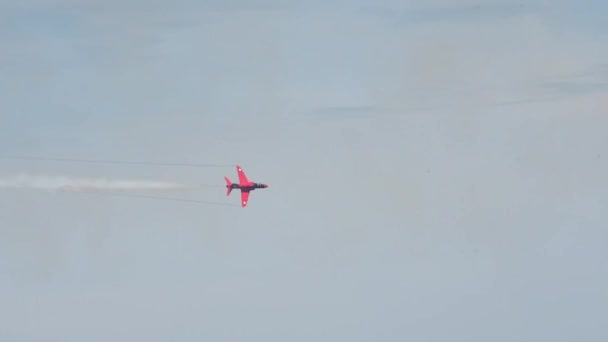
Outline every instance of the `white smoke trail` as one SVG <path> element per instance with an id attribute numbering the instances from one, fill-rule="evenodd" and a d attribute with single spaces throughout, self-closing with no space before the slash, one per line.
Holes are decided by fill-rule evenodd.
<path id="1" fill-rule="evenodd" d="M 43 176 L 21 175 L 0 178 L 0 189 L 25 189 L 36 190 L 59 191 L 70 191 L 77 192 L 100 191 L 147 190 L 156 191 L 172 191 L 194 189 L 193 185 L 189 185 L 172 182 L 163 182 L 128 180 L 117 180 L 86 178 L 75 178 L 63 176 Z"/>

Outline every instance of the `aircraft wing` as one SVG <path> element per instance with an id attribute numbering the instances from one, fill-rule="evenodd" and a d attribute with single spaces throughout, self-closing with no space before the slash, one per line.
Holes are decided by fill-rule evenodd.
<path id="1" fill-rule="evenodd" d="M 239 183 L 242 185 L 250 183 L 246 175 L 240 166 L 236 165 L 239 181 Z"/>
<path id="2" fill-rule="evenodd" d="M 248 190 L 242 190 L 241 193 L 241 203 L 243 208 L 246 207 L 250 193 L 250 191 Z"/>

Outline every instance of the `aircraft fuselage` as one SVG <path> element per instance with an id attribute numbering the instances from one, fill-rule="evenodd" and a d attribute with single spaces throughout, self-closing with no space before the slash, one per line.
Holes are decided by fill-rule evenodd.
<path id="1" fill-rule="evenodd" d="M 237 183 L 233 183 L 229 185 L 226 185 L 226 188 L 235 189 L 245 190 L 249 190 L 249 191 L 261 188 L 266 188 L 269 186 L 268 185 L 260 183 L 254 183 L 245 185 L 235 184 Z"/>

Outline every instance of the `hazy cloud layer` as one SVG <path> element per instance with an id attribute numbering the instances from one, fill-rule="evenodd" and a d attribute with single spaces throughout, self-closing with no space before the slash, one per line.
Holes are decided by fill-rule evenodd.
<path id="1" fill-rule="evenodd" d="M 0 159 L 1 174 L 68 174 L 81 179 L 170 179 L 189 184 L 219 184 L 187 193 L 192 203 L 4 189 L 0 195 L 0 339 L 14 341 L 198 341 L 202 340 L 329 341 L 446 341 L 606 341 L 608 273 L 605 268 L 608 217 L 605 212 L 608 165 L 606 43 L 608 7 L 604 2 L 538 1 L 341 1 L 337 2 L 239 1 L 0 1 L 0 154 L 83 159 L 140 160 L 241 165 L 252 180 L 270 184 L 270 188 L 252 193 L 248 208 L 212 206 L 204 202 L 239 204 L 238 193 L 226 198 L 223 176 L 236 178 L 235 169 L 73 164 Z"/>

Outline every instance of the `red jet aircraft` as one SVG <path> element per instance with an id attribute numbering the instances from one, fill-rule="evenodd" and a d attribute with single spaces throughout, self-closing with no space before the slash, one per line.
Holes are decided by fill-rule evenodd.
<path id="1" fill-rule="evenodd" d="M 267 188 L 268 185 L 260 183 L 256 183 L 249 181 L 247 177 L 241 167 L 237 165 L 236 167 L 239 180 L 239 184 L 232 183 L 228 177 L 224 177 L 226 182 L 227 194 L 228 197 L 233 189 L 241 189 L 241 201 L 242 207 L 246 207 L 250 193 L 250 191 L 260 188 Z"/>

